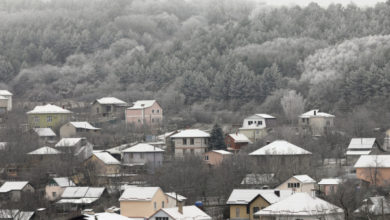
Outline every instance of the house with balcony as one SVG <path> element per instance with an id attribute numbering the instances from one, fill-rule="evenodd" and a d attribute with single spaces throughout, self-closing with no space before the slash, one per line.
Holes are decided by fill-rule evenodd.
<path id="1" fill-rule="evenodd" d="M 123 117 L 124 112 L 126 108 L 128 105 L 126 102 L 114 97 L 102 97 L 104 98 L 97 99 L 93 102 L 92 103 L 91 108 L 91 112 L 92 116 L 96 117 L 99 119 L 106 120 L 120 118 L 121 116 Z"/>
<path id="2" fill-rule="evenodd" d="M 126 109 L 126 123 L 132 124 L 136 126 L 143 126 L 158 127 L 162 124 L 163 118 L 163 110 L 162 108 L 156 100 L 140 100 L 133 103 L 133 106 Z"/>
<path id="3" fill-rule="evenodd" d="M 189 154 L 201 156 L 207 151 L 210 134 L 204 131 L 197 129 L 189 129 L 185 130 L 182 130 L 179 132 L 171 136 L 172 141 L 173 140 L 174 144 L 175 156 L 182 157 L 187 154 Z"/>
<path id="4" fill-rule="evenodd" d="M 239 128 L 239 133 L 246 136 L 251 142 L 254 142 L 264 137 L 267 133 L 267 129 L 269 130 L 276 122 L 276 118 L 273 116 L 266 114 L 254 114 L 244 119 L 243 123 L 241 128 Z"/>

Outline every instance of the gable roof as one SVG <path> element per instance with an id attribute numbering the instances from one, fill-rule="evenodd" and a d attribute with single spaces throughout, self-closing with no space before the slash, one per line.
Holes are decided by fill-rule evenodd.
<path id="1" fill-rule="evenodd" d="M 32 110 L 26 113 L 29 114 L 71 114 L 72 112 L 68 110 L 55 105 L 49 104 L 48 104 L 41 106 L 37 106 Z"/>
<path id="2" fill-rule="evenodd" d="M 139 152 L 163 152 L 165 151 L 159 148 L 146 143 L 140 143 L 121 151 L 124 152 L 128 152 L 132 153 Z"/>
<path id="3" fill-rule="evenodd" d="M 307 175 L 297 175 L 293 176 L 293 177 L 302 183 L 316 183 L 316 181 L 309 176 Z"/>
<path id="4" fill-rule="evenodd" d="M 234 153 L 228 152 L 230 151 L 220 150 L 214 150 L 210 151 L 213 152 L 223 155 L 231 155 Z"/>
<path id="5" fill-rule="evenodd" d="M 115 105 L 126 106 L 127 104 L 127 103 L 117 98 L 113 97 L 102 97 L 104 98 L 97 99 L 94 101 L 100 103 L 98 104 L 107 105 Z"/>
<path id="6" fill-rule="evenodd" d="M 256 118 L 271 119 L 276 119 L 275 117 L 268 114 L 258 113 L 259 114 L 254 114 L 245 118 L 246 119 L 252 118 Z"/>
<path id="7" fill-rule="evenodd" d="M 174 192 L 169 192 L 164 194 L 166 194 L 166 195 L 174 199 L 176 199 L 177 196 L 177 200 L 180 202 L 187 200 L 187 198 Z"/>
<path id="8" fill-rule="evenodd" d="M 42 147 L 33 151 L 28 153 L 30 155 L 55 155 L 63 153 L 53 148 L 47 146 L 43 146 L 45 147 Z"/>
<path id="9" fill-rule="evenodd" d="M 62 195 L 61 194 L 61 198 L 100 198 L 103 193 L 105 189 L 104 187 L 78 187 L 68 186 L 70 187 L 66 187 Z"/>
<path id="10" fill-rule="evenodd" d="M 269 203 L 272 204 L 288 197 L 292 194 L 292 190 L 283 190 L 263 189 L 234 189 L 230 195 L 228 201 L 227 199 L 227 204 L 248 204 L 259 195 L 263 198 Z M 278 191 L 280 194 L 280 196 L 275 195 Z"/>
<path id="11" fill-rule="evenodd" d="M 252 143 L 244 134 L 238 133 L 232 133 L 234 134 L 229 134 L 229 135 L 234 141 L 234 143 Z"/>
<path id="12" fill-rule="evenodd" d="M 204 212 L 197 207 L 193 205 L 189 206 L 183 206 L 182 212 L 181 214 L 178 210 L 178 207 L 168 208 L 163 208 L 159 210 L 156 214 L 159 212 L 160 211 L 164 212 L 168 215 L 174 220 L 190 219 L 195 220 L 211 220 L 212 218 Z M 155 214 L 154 215 L 151 216 L 154 216 Z"/>
<path id="13" fill-rule="evenodd" d="M 54 146 L 57 147 L 71 147 L 75 146 L 78 142 L 86 138 L 63 138 Z"/>
<path id="14" fill-rule="evenodd" d="M 323 112 L 320 112 L 319 109 L 314 109 L 309 111 L 305 113 L 304 113 L 299 116 L 300 118 L 304 118 L 319 117 L 332 117 L 332 118 L 336 116 Z"/>
<path id="15" fill-rule="evenodd" d="M 188 130 L 183 130 L 179 132 L 178 133 L 171 136 L 171 138 L 185 138 L 190 137 L 188 138 L 194 137 L 192 138 L 198 137 L 202 137 L 200 138 L 206 137 L 210 137 L 210 134 L 201 130 L 197 129 L 186 129 Z"/>
<path id="16" fill-rule="evenodd" d="M 353 149 L 361 150 L 364 149 L 371 149 L 373 148 L 376 141 L 376 138 L 352 138 L 348 147 L 348 150 Z"/>
<path id="17" fill-rule="evenodd" d="M 100 130 L 100 128 L 97 128 L 93 126 L 88 122 L 84 121 L 79 121 L 75 122 L 69 122 L 70 124 L 76 128 L 80 128 L 90 130 Z"/>
<path id="18" fill-rule="evenodd" d="M 354 168 L 390 168 L 390 155 L 362 155 L 357 161 L 354 166 Z"/>
<path id="19" fill-rule="evenodd" d="M 289 197 L 276 203 L 269 206 L 255 213 L 255 215 L 260 216 L 286 216 L 284 215 L 293 216 L 314 216 L 340 213 L 344 213 L 342 209 L 326 201 L 314 196 L 310 196 L 309 194 L 305 193 L 295 193 Z"/>
<path id="20" fill-rule="evenodd" d="M 276 181 L 275 177 L 274 179 L 275 174 L 274 173 L 270 173 L 258 174 L 250 173 L 245 176 L 241 182 L 242 185 L 259 185 L 270 184 L 274 184 Z"/>
<path id="21" fill-rule="evenodd" d="M 101 213 L 96 213 L 92 215 L 84 214 L 85 217 L 84 220 L 134 220 L 134 218 L 129 218 L 125 216 L 114 213 L 103 212 Z M 139 220 L 144 220 L 144 218 L 139 218 Z M 136 219 L 138 220 L 138 218 Z"/>
<path id="22" fill-rule="evenodd" d="M 318 181 L 318 185 L 337 185 L 341 183 L 342 181 L 341 179 L 335 178 L 323 178 L 319 183 Z"/>
<path id="23" fill-rule="evenodd" d="M 249 154 L 254 156 L 259 155 L 301 155 L 312 154 L 312 153 L 306 150 L 288 142 L 284 140 L 277 140 Z"/>
<path id="24" fill-rule="evenodd" d="M 154 196 L 160 188 L 158 187 L 128 187 L 130 188 L 126 188 L 122 194 L 119 199 L 119 201 L 150 201 Z"/>
<path id="25" fill-rule="evenodd" d="M 39 137 L 55 137 L 56 135 L 52 129 L 50 128 L 34 128 L 33 130 L 36 132 Z"/>
<path id="26" fill-rule="evenodd" d="M 74 182 L 68 177 L 55 177 L 57 178 L 53 178 L 53 182 L 54 180 L 58 185 L 59 186 L 61 187 L 76 186 Z"/>
<path id="27" fill-rule="evenodd" d="M 28 181 L 6 181 L 0 188 L 0 193 L 6 193 L 12 191 L 19 191 L 23 189 L 28 183 Z"/>
<path id="28" fill-rule="evenodd" d="M 0 96 L 10 96 L 13 94 L 7 90 L 0 90 Z"/>
<path id="29" fill-rule="evenodd" d="M 150 107 L 157 101 L 155 100 L 139 100 L 135 102 L 133 102 L 133 106 L 127 109 L 142 109 Z"/>
<path id="30" fill-rule="evenodd" d="M 108 165 L 119 165 L 120 163 L 117 159 L 112 156 L 107 152 L 94 152 L 93 155 L 94 155 L 100 160 L 104 163 Z"/>

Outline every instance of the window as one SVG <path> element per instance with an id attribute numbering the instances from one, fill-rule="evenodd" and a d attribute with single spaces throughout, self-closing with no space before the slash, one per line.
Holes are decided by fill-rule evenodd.
<path id="1" fill-rule="evenodd" d="M 302 122 L 304 123 L 305 122 L 305 118 L 302 118 Z"/>
<path id="2" fill-rule="evenodd" d="M 169 220 L 169 218 L 167 217 L 157 217 L 154 219 L 159 220 Z"/>
<path id="3" fill-rule="evenodd" d="M 165 206 L 165 204 L 163 200 L 162 202 L 162 208 L 166 207 Z"/>
<path id="4" fill-rule="evenodd" d="M 204 139 L 204 143 L 207 144 L 208 144 L 208 139 L 206 139 L 208 138 Z"/>
<path id="5" fill-rule="evenodd" d="M 253 207 L 253 214 L 254 218 L 259 218 L 259 216 L 255 216 L 254 214 L 260 210 L 259 207 Z"/>
<path id="6" fill-rule="evenodd" d="M 141 119 L 138 119 L 138 123 L 141 123 Z"/>
<path id="7" fill-rule="evenodd" d="M 47 122 L 52 122 L 52 116 L 47 116 Z"/>
<path id="8" fill-rule="evenodd" d="M 56 192 L 52 192 L 52 197 L 56 197 L 57 193 L 56 195 Z"/>
<path id="9" fill-rule="evenodd" d="M 239 217 L 240 215 L 240 208 L 237 207 L 236 210 L 236 217 Z"/>
<path id="10" fill-rule="evenodd" d="M 154 113 L 154 109 L 153 108 L 152 113 Z"/>
<path id="11" fill-rule="evenodd" d="M 158 108 L 157 111 L 158 114 L 160 112 Z"/>
<path id="12" fill-rule="evenodd" d="M 262 125 L 262 121 L 258 121 L 258 125 Z"/>
<path id="13" fill-rule="evenodd" d="M 39 123 L 39 117 L 37 116 L 34 117 L 34 122 L 37 123 Z"/>
<path id="14" fill-rule="evenodd" d="M 129 156 L 132 160 L 134 157 L 133 153 L 129 153 Z"/>
<path id="15" fill-rule="evenodd" d="M 99 112 L 99 108 L 97 106 L 96 111 L 98 114 Z"/>
<path id="16" fill-rule="evenodd" d="M 209 156 L 207 155 L 205 155 L 205 160 L 208 161 L 209 160 Z"/>
<path id="17" fill-rule="evenodd" d="M 190 145 L 194 145 L 194 138 L 190 138 Z"/>
<path id="18" fill-rule="evenodd" d="M 248 121 L 248 125 L 252 125 L 253 123 L 253 121 Z"/>
<path id="19" fill-rule="evenodd" d="M 288 188 L 299 188 L 300 187 L 300 183 L 288 183 Z"/>
<path id="20" fill-rule="evenodd" d="M 181 139 L 183 140 L 183 145 L 187 145 L 187 139 L 185 138 Z"/>
<path id="21" fill-rule="evenodd" d="M 110 112 L 111 110 L 111 106 L 106 106 L 106 112 Z"/>
<path id="22" fill-rule="evenodd" d="M 154 210 L 158 209 L 157 208 L 157 204 L 158 203 L 154 202 Z"/>
<path id="23" fill-rule="evenodd" d="M 140 153 L 140 158 L 143 159 L 144 157 L 144 153 Z"/>

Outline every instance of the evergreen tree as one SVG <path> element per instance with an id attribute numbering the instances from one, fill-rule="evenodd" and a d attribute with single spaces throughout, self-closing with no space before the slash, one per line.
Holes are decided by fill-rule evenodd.
<path id="1" fill-rule="evenodd" d="M 209 145 L 209 150 L 226 150 L 226 146 L 224 140 L 224 135 L 222 130 L 220 126 L 216 123 L 211 131 Z"/>

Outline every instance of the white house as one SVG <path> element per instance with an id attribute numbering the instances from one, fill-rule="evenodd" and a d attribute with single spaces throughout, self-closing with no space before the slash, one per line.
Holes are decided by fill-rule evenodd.
<path id="1" fill-rule="evenodd" d="M 0 97 L 3 97 L 1 98 L 6 99 L 7 105 L 7 109 L 5 110 L 10 111 L 12 110 L 12 96 L 13 94 L 7 90 L 0 90 Z"/>
<path id="2" fill-rule="evenodd" d="M 253 142 L 264 137 L 267 133 L 266 129 L 265 128 L 269 127 L 273 124 L 275 123 L 276 119 L 275 117 L 267 114 L 254 114 L 244 119 L 242 127 L 239 130 L 239 132 L 247 137 Z"/>
<path id="3" fill-rule="evenodd" d="M 208 146 L 208 142 L 210 137 L 210 134 L 206 132 L 202 131 L 198 129 L 186 129 L 188 130 L 183 130 L 171 136 L 171 138 L 174 142 L 175 156 L 183 157 L 185 154 L 189 154 L 201 156 L 206 152 Z"/>
<path id="4" fill-rule="evenodd" d="M 184 206 L 185 202 L 187 199 L 187 198 L 174 192 L 169 192 L 164 194 L 167 196 L 167 202 L 166 207 L 169 208 L 175 207 L 180 205 L 183 206 Z"/>
<path id="5" fill-rule="evenodd" d="M 320 110 L 319 109 L 316 109 L 309 111 L 300 115 L 299 118 L 299 125 L 304 129 L 308 128 L 311 132 L 313 136 L 319 136 L 323 135 L 325 131 L 329 129 L 334 127 L 334 120 L 335 116 L 324 112 L 320 112 Z"/>
<path id="6" fill-rule="evenodd" d="M 259 217 L 263 220 L 284 220 L 288 219 L 311 220 L 325 219 L 330 220 L 344 220 L 344 211 L 340 208 L 326 201 L 314 196 L 307 193 L 296 193 L 285 199 L 271 205 L 255 213 L 255 216 Z"/>
<path id="7" fill-rule="evenodd" d="M 309 176 L 307 175 L 296 175 L 291 177 L 285 181 L 277 187 L 275 188 L 282 190 L 291 190 L 295 192 L 303 192 L 310 193 L 314 190 L 316 189 L 316 181 Z"/>
<path id="8" fill-rule="evenodd" d="M 197 220 L 212 220 L 212 218 L 204 212 L 197 207 L 193 205 L 191 206 L 176 207 L 170 208 L 163 208 L 158 211 L 150 217 L 147 219 L 152 220 L 182 220 L 186 219 Z"/>

